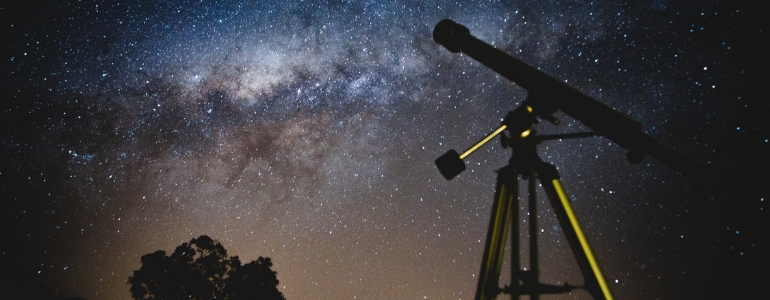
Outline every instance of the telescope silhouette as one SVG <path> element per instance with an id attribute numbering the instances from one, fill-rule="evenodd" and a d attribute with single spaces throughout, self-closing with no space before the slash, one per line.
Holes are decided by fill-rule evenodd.
<path id="1" fill-rule="evenodd" d="M 711 175 L 693 161 L 666 148 L 644 133 L 640 124 L 554 78 L 472 36 L 467 28 L 450 20 L 441 20 L 433 31 L 433 39 L 453 53 L 462 52 L 527 90 L 527 100 L 506 115 L 500 126 L 461 154 L 451 149 L 434 161 L 442 174 L 448 181 L 466 169 L 463 159 L 500 134 L 503 147 L 513 150 L 508 164 L 497 171 L 497 180 L 490 221 L 475 299 L 480 300 L 494 300 L 500 293 L 510 294 L 513 300 L 525 295 L 535 300 L 542 294 L 568 293 L 577 288 L 586 289 L 595 299 L 610 300 L 614 298 L 591 247 L 588 234 L 583 230 L 555 166 L 542 160 L 536 150 L 536 146 L 546 140 L 603 136 L 628 150 L 626 157 L 632 163 L 640 163 L 646 153 L 697 183 L 703 184 Z M 564 285 L 558 286 L 539 282 L 538 234 L 537 230 L 538 206 L 536 181 L 540 182 L 586 282 L 581 286 Z M 520 270 L 520 243 L 519 212 L 520 206 L 519 177 L 528 180 L 529 236 L 530 269 Z M 558 125 L 558 121 L 553 115 L 558 109 L 590 127 L 594 131 L 553 135 L 537 135 L 534 126 L 540 118 Z M 507 236 L 511 236 L 511 284 L 501 288 L 498 284 L 502 268 Z"/>
<path id="2" fill-rule="evenodd" d="M 455 53 L 462 52 L 528 91 L 528 103 L 536 115 L 544 119 L 553 120 L 552 114 L 559 109 L 594 130 L 595 134 L 604 136 L 627 150 L 627 159 L 633 163 L 641 163 L 644 153 L 669 166 L 686 177 L 697 182 L 704 178 L 704 169 L 693 161 L 664 147 L 654 139 L 643 132 L 641 124 L 584 94 L 577 90 L 471 35 L 469 29 L 450 20 L 446 19 L 439 22 L 434 29 L 433 36 L 435 41 Z M 446 179 L 450 179 L 466 168 L 457 153 L 448 153 L 442 156 L 443 161 L 439 168 Z"/>

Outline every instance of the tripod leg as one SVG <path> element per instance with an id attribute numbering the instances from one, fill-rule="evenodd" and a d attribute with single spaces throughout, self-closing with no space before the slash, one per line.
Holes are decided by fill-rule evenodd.
<path id="1" fill-rule="evenodd" d="M 604 299 L 609 300 L 613 299 L 612 295 L 595 259 L 586 238 L 570 205 L 569 200 L 561 185 L 558 173 L 554 166 L 543 162 L 538 169 L 538 174 L 542 185 L 557 216 L 558 221 L 566 236 L 570 246 L 585 279 L 585 289 L 596 299 Z"/>
<path id="2" fill-rule="evenodd" d="M 516 213 L 518 216 L 518 204 L 514 203 L 518 196 L 518 186 L 517 175 L 512 167 L 506 166 L 498 171 L 498 177 L 496 185 L 496 192 L 490 221 L 482 264 L 475 299 L 479 300 L 494 299 L 501 291 L 498 283 L 500 275 L 503 261 L 506 238 L 511 221 L 512 209 L 516 209 Z M 518 259 L 511 263 L 516 265 L 518 271 Z M 518 240 L 515 241 L 518 246 Z"/>
<path id="3" fill-rule="evenodd" d="M 521 292 L 519 281 L 520 277 L 520 231 L 519 208 L 520 207 L 518 199 L 519 193 L 519 187 L 518 176 L 516 172 L 512 170 L 514 178 L 510 185 L 517 187 L 512 193 L 510 209 L 511 216 L 509 224 L 511 232 L 510 236 L 511 240 L 510 245 L 511 245 L 510 264 L 511 271 L 510 276 L 510 284 L 508 287 L 507 293 L 511 295 L 511 299 L 514 300 L 519 299 Z"/>
<path id="4" fill-rule="evenodd" d="M 530 264 L 531 282 L 533 283 L 531 289 L 530 300 L 539 300 L 539 293 L 538 289 L 539 285 L 539 275 L 538 252 L 538 236 L 537 229 L 538 225 L 537 218 L 537 205 L 536 184 L 535 173 L 533 169 L 530 169 L 528 192 L 529 194 L 528 202 L 529 216 L 529 230 L 530 240 L 529 238 Z"/>

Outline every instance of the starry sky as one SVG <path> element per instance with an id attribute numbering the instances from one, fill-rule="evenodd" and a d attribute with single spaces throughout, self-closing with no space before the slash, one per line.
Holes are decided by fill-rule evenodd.
<path id="1" fill-rule="evenodd" d="M 612 290 L 618 299 L 699 299 L 727 295 L 767 295 L 767 192 L 761 188 L 768 162 L 768 91 L 761 75 L 767 67 L 766 4 L 747 6 L 718 1 L 656 1 L 633 3 L 618 1 L 97 1 L 83 0 L 0 5 L 1 32 L 0 191 L 5 240 L 1 255 L 3 281 L 13 288 L 87 299 L 131 299 L 127 279 L 140 265 L 139 257 L 157 250 L 169 251 L 196 236 L 209 235 L 244 261 L 270 256 L 286 299 L 473 299 L 494 195 L 495 170 L 505 165 L 511 153 L 494 142 L 467 158 L 468 170 L 447 182 L 434 167 L 434 159 L 449 149 L 463 150 L 498 126 L 503 116 L 525 100 L 528 93 L 465 55 L 451 53 L 431 39 L 435 23 L 447 17 L 469 28 L 472 34 L 642 123 L 645 132 L 670 149 L 714 170 L 720 184 L 697 185 L 650 157 L 637 166 L 626 162 L 624 149 L 601 137 L 543 142 L 538 149 L 544 161 L 554 163 Z M 547 200 L 541 197 L 539 209 L 541 282 L 582 285 L 583 279 Z M 591 130 L 561 112 L 559 127 L 542 121 L 536 128 L 543 135 Z M 579 290 L 557 299 L 591 299 L 587 292 Z"/>

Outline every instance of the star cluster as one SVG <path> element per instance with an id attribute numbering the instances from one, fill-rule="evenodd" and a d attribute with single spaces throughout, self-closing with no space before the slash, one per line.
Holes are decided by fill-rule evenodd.
<path id="1" fill-rule="evenodd" d="M 661 1 L 642 5 L 612 2 L 496 1 L 467 2 L 405 1 L 192 2 L 186 1 L 80 1 L 76 3 L 47 3 L 34 10 L 2 6 L 2 115 L 0 179 L 8 243 L 2 248 L 3 275 L 51 294 L 98 299 L 131 299 L 126 282 L 143 254 L 172 248 L 204 233 L 221 242 L 230 253 L 246 261 L 271 256 L 286 299 L 471 299 L 474 295 L 494 190 L 495 170 L 504 165 L 510 153 L 494 144 L 467 158 L 468 170 L 452 181 L 444 181 L 432 162 L 449 148 L 464 149 L 498 126 L 505 114 L 526 100 L 527 92 L 464 55 L 450 53 L 432 40 L 433 25 L 448 17 L 468 27 L 472 34 L 578 89 L 643 124 L 646 132 L 664 145 L 704 165 L 712 165 L 736 174 L 726 187 L 715 190 L 699 187 L 652 158 L 636 166 L 625 161 L 625 151 L 605 138 L 547 141 L 538 147 L 543 159 L 556 165 L 612 289 L 618 299 L 697 298 L 733 290 L 756 291 L 766 238 L 759 225 L 767 195 L 752 185 L 768 160 L 758 153 L 768 153 L 767 90 L 755 74 L 766 63 L 753 52 L 764 44 L 767 29 L 752 21 L 764 10 L 716 3 Z M 546 199 L 540 199 L 539 215 L 541 282 L 582 284 L 582 277 Z M 591 130 L 559 112 L 560 125 L 538 124 L 539 134 L 569 133 Z M 568 297 L 588 300 L 590 294 L 577 290 Z"/>

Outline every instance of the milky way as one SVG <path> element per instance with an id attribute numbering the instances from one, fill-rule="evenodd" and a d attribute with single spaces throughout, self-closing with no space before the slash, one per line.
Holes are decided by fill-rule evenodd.
<path id="1" fill-rule="evenodd" d="M 85 1 L 74 4 L 47 4 L 33 10 L 1 7 L 4 40 L 2 48 L 2 194 L 11 242 L 3 247 L 4 276 L 49 294 L 99 299 L 131 299 L 126 282 L 143 254 L 166 250 L 204 234 L 220 241 L 229 252 L 245 261 L 271 256 L 286 299 L 471 299 L 475 291 L 493 195 L 495 170 L 504 165 L 510 153 L 494 144 L 468 158 L 468 171 L 447 183 L 433 165 L 434 159 L 450 148 L 462 150 L 498 126 L 505 114 L 526 100 L 526 92 L 464 55 L 450 53 L 432 40 L 433 25 L 448 17 L 468 27 L 475 36 L 511 54 L 642 123 L 646 132 L 664 145 L 705 165 L 714 164 L 752 176 L 768 164 L 756 155 L 767 152 L 767 92 L 753 74 L 764 62 L 751 53 L 768 38 L 751 9 L 718 4 L 657 2 L 642 6 L 600 2 L 572 3 L 532 1 L 466 3 L 350 1 L 255 4 L 226 1 L 222 3 Z M 624 150 L 603 138 L 544 142 L 538 149 L 544 160 L 556 164 L 613 291 L 619 299 L 700 298 L 740 287 L 767 293 L 750 284 L 762 278 L 756 263 L 766 254 L 766 238 L 759 226 L 767 193 L 736 183 L 718 191 L 699 189 L 674 171 L 649 157 L 640 166 L 626 163 Z M 546 199 L 540 199 L 541 281 L 553 284 L 582 284 L 582 278 Z M 568 133 L 590 130 L 560 112 L 561 125 L 539 124 L 540 133 Z M 569 298 L 590 299 L 588 292 L 577 290 Z"/>

